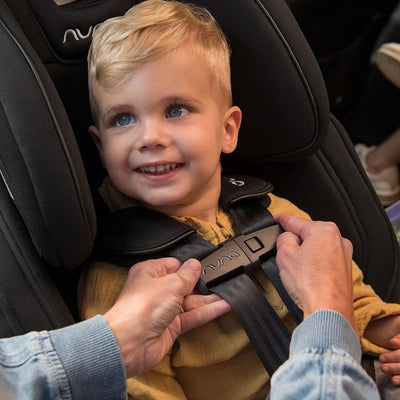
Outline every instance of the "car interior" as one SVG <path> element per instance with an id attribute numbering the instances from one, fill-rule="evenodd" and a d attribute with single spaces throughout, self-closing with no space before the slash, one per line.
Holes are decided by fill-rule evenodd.
<path id="1" fill-rule="evenodd" d="M 322 71 L 330 102 L 332 112 L 349 130 L 351 137 L 353 133 L 352 128 L 355 110 L 362 99 L 366 81 L 372 73 L 372 67 L 369 61 L 376 38 L 387 20 L 397 1 L 380 2 L 369 0 L 364 2 L 354 1 L 350 2 L 333 0 L 325 2 L 296 0 L 286 0 L 303 32 L 315 56 Z"/>
<path id="2" fill-rule="evenodd" d="M 310 214 L 313 219 L 332 220 L 338 225 L 343 236 L 351 240 L 354 247 L 354 258 L 364 273 L 364 278 L 385 301 L 398 302 L 400 296 L 399 247 L 391 225 L 354 151 L 352 139 L 332 111 L 347 122 L 359 98 L 360 87 L 367 76 L 367 60 L 377 33 L 396 2 L 390 1 L 383 6 L 377 1 L 352 2 L 353 6 L 344 1 L 307 2 L 308 13 L 300 0 L 196 0 L 191 2 L 208 8 L 223 28 L 232 48 L 232 83 L 234 103 L 242 109 L 244 115 L 237 151 L 222 160 L 224 172 L 253 175 L 272 182 L 276 195 L 285 197 Z M 105 173 L 88 130 L 91 120 L 88 101 L 86 56 L 94 26 L 110 17 L 122 14 L 138 1 L 132 0 L 0 0 L 0 135 L 0 236 L 0 337 L 7 337 L 37 330 L 60 328 L 79 320 L 76 310 L 76 285 L 80 269 L 92 251 L 98 225 L 108 212 L 97 193 Z M 348 17 L 349 30 L 331 23 L 326 29 L 326 20 L 344 14 Z"/>

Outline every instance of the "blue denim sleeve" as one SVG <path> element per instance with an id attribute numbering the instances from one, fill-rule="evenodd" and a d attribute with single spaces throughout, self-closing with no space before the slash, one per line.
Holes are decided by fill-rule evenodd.
<path id="1" fill-rule="evenodd" d="M 316 399 L 335 400 L 355 399 L 360 400 L 380 400 L 376 385 L 360 365 L 361 355 L 360 343 L 349 323 L 342 315 L 334 311 L 324 310 L 312 314 L 294 331 L 290 347 L 290 358 L 275 373 L 271 380 L 271 390 L 269 395 L 271 400 L 295 400 L 299 399 L 308 400 Z"/>
<path id="2" fill-rule="evenodd" d="M 86 321 L 64 328 L 52 331 L 32 332 L 25 335 L 0 340 L 0 396 L 1 400 L 56 399 L 107 399 L 113 400 L 126 399 L 126 379 L 124 367 L 118 345 L 112 332 L 106 320 L 99 315 Z"/>

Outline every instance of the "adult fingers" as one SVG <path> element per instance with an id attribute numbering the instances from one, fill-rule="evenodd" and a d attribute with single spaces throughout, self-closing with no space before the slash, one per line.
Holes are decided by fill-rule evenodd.
<path id="1" fill-rule="evenodd" d="M 400 349 L 400 333 L 389 340 L 390 349 L 391 347 L 393 350 Z"/>
<path id="2" fill-rule="evenodd" d="M 278 253 L 282 248 L 286 247 L 295 249 L 299 247 L 301 243 L 301 241 L 300 237 L 295 234 L 291 232 L 287 231 L 280 234 L 277 240 L 277 247 Z"/>
<path id="3" fill-rule="evenodd" d="M 199 261 L 195 259 L 190 259 L 183 263 L 176 273 L 182 280 L 184 284 L 184 295 L 191 293 L 199 278 L 200 277 L 201 265 Z"/>
<path id="4" fill-rule="evenodd" d="M 336 224 L 332 222 L 324 221 L 314 221 L 305 219 L 290 215 L 284 214 L 279 214 L 274 217 L 280 224 L 285 230 L 293 233 L 297 235 L 302 241 L 307 239 L 310 236 L 318 237 L 325 236 L 332 239 L 335 238 L 342 238 L 339 230 Z"/>
<path id="5" fill-rule="evenodd" d="M 304 230 L 307 229 L 311 221 L 298 217 L 292 215 L 284 214 L 278 214 L 274 216 L 276 221 L 280 224 L 285 231 L 291 232 L 295 234 L 299 237 L 304 237 Z"/>
<path id="6" fill-rule="evenodd" d="M 182 263 L 181 261 L 175 258 L 169 257 L 170 258 L 151 259 L 138 263 L 132 266 L 130 270 L 130 275 L 134 275 L 139 279 L 149 276 L 156 278 L 162 277 L 171 273 L 177 272 L 180 267 L 181 267 Z"/>
<path id="7" fill-rule="evenodd" d="M 382 372 L 389 374 L 396 375 L 400 374 L 400 367 L 399 363 L 384 363 L 381 368 Z"/>
<path id="8" fill-rule="evenodd" d="M 187 331 L 200 326 L 230 311 L 231 309 L 228 303 L 222 299 L 205 305 L 198 307 L 178 315 L 181 322 L 181 334 Z"/>
<path id="9" fill-rule="evenodd" d="M 395 375 L 393 376 L 392 376 L 391 380 L 392 384 L 396 386 L 400 386 L 400 375 Z"/>
<path id="10" fill-rule="evenodd" d="M 400 350 L 397 349 L 386 353 L 381 354 L 379 357 L 379 361 L 385 364 L 395 363 L 399 365 L 400 367 Z"/>
<path id="11" fill-rule="evenodd" d="M 206 295 L 192 294 L 187 296 L 186 296 L 183 303 L 183 307 L 185 311 L 189 311 L 196 308 L 204 305 L 213 303 L 218 301 L 222 299 L 218 295 L 214 294 Z"/>

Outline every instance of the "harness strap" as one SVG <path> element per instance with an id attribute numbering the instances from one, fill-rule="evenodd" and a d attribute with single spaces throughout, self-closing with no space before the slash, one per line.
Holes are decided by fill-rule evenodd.
<path id="1" fill-rule="evenodd" d="M 229 303 L 236 314 L 257 353 L 267 372 L 271 377 L 274 372 L 284 361 L 288 359 L 289 354 L 290 334 L 274 310 L 248 275 L 242 273 L 229 280 L 215 286 L 211 290 Z"/>
<path id="2" fill-rule="evenodd" d="M 251 199 L 242 200 L 242 202 L 233 204 L 229 206 L 227 211 L 231 214 L 234 220 L 237 227 L 242 234 L 247 234 L 266 227 L 269 226 L 275 225 L 276 223 L 271 213 L 256 199 Z M 268 199 L 270 201 L 269 196 Z"/>
<path id="3" fill-rule="evenodd" d="M 271 201 L 267 195 L 273 188 L 270 184 L 259 179 L 239 176 L 223 178 L 220 203 L 225 210 L 231 214 L 241 234 L 217 247 L 205 240 L 195 233 L 194 229 L 167 216 L 147 209 L 129 208 L 114 213 L 99 232 L 92 257 L 99 260 L 127 266 L 145 259 L 172 256 L 184 261 L 192 257 L 201 260 L 202 266 L 201 278 L 196 287 L 199 292 L 205 294 L 212 292 L 218 294 L 230 304 L 254 346 L 265 368 L 270 375 L 288 358 L 290 337 L 288 330 L 252 279 L 253 271 L 261 267 L 269 278 L 294 319 L 299 323 L 302 319 L 302 314 L 286 292 L 280 279 L 274 256 L 277 238 L 282 230 L 264 205 L 260 205 L 260 198 Z"/>
<path id="4" fill-rule="evenodd" d="M 284 288 L 279 276 L 279 272 L 273 256 L 276 240 L 282 229 L 274 221 L 273 225 L 254 232 L 236 237 L 218 247 L 212 245 L 197 235 L 188 238 L 178 246 L 169 249 L 168 255 L 176 257 L 183 261 L 191 257 L 201 259 L 202 268 L 201 277 L 196 287 L 198 292 L 204 294 L 215 293 L 228 302 L 237 316 L 256 351 L 270 377 L 278 367 L 289 357 L 290 333 L 271 305 L 267 301 L 258 286 L 250 277 L 253 271 L 260 267 L 260 256 L 264 256 L 261 266 L 278 292 L 294 319 L 302 320 L 302 313 L 294 304 Z M 199 257 L 200 253 L 208 252 L 210 254 L 205 258 Z"/>
<path id="5" fill-rule="evenodd" d="M 249 240 L 253 240 L 262 245 L 259 250 L 269 253 L 269 249 L 274 250 L 276 238 L 282 230 L 276 225 L 268 227 L 250 234 L 237 237 L 219 247 L 214 246 L 197 235 L 185 239 L 184 243 L 168 250 L 168 256 L 178 257 L 182 262 L 192 257 L 200 259 L 202 264 L 201 278 L 196 287 L 197 291 L 203 294 L 215 293 L 228 302 L 237 316 L 256 351 L 267 372 L 271 377 L 274 372 L 289 356 L 290 334 L 287 328 L 263 295 L 256 283 L 249 276 L 252 270 L 259 268 L 257 249 L 253 258 L 250 248 L 245 249 Z M 281 287 L 286 296 L 290 299 L 280 281 L 278 269 L 275 265 Z M 209 254 L 206 258 L 200 257 L 200 253 L 208 252 Z M 269 261 L 269 268 L 275 263 Z"/>
<path id="6" fill-rule="evenodd" d="M 211 290 L 217 293 L 230 303 L 254 346 L 263 364 L 270 376 L 289 357 L 290 334 L 282 321 L 254 283 L 245 285 L 244 280 L 240 278 L 240 288 L 236 281 L 243 274 L 222 283 Z M 227 212 L 229 211 L 242 235 L 250 236 L 251 232 L 255 234 L 264 228 L 272 227 L 277 225 L 271 213 L 266 209 L 266 205 L 262 205 L 259 198 L 254 196 L 240 200 L 240 202 L 230 199 L 221 203 Z M 303 314 L 287 293 L 280 278 L 279 270 L 276 264 L 276 258 L 267 253 L 268 257 L 261 255 L 255 263 L 260 266 L 273 285 L 295 321 L 298 325 L 303 320 Z M 245 186 L 247 181 L 232 177 L 222 179 L 226 188 L 227 184 Z M 255 249 L 259 245 L 256 238 L 255 243 Z M 269 203 L 271 198 L 267 197 Z M 246 276 L 247 280 L 251 279 Z"/>
<path id="7" fill-rule="evenodd" d="M 165 255 L 165 256 L 177 258 L 183 262 L 190 258 L 194 258 L 199 260 L 203 259 L 210 254 L 217 250 L 219 248 L 197 235 L 192 235 L 184 240 L 184 242 L 178 245 L 172 246 Z"/>
<path id="8" fill-rule="evenodd" d="M 230 212 L 235 222 L 242 235 L 248 234 L 257 230 L 275 225 L 277 225 L 271 213 L 267 210 L 266 206 L 261 204 L 258 198 L 252 197 L 235 203 L 235 200 L 223 203 L 226 211 Z M 303 313 L 293 301 L 284 287 L 280 278 L 279 270 L 277 266 L 275 257 L 263 257 L 260 261 L 261 267 L 275 288 L 290 313 L 297 324 L 300 324 L 303 319 Z M 235 182 L 241 182 L 245 185 L 246 180 L 228 178 L 228 182 L 232 184 Z M 271 200 L 267 197 L 269 201 L 268 206 Z"/>

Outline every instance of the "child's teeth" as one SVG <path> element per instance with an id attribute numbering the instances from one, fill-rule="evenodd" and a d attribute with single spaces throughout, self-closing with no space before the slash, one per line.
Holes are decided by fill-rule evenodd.
<path id="1" fill-rule="evenodd" d="M 176 163 L 173 163 L 169 164 L 161 165 L 145 167 L 140 168 L 141 171 L 146 173 L 150 173 L 154 174 L 155 173 L 159 174 L 171 171 L 175 169 L 177 165 Z"/>

